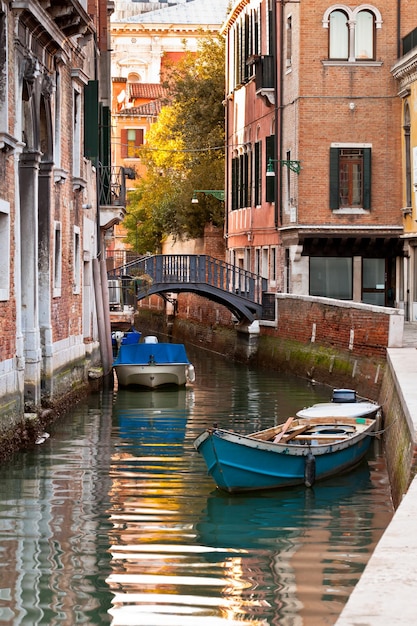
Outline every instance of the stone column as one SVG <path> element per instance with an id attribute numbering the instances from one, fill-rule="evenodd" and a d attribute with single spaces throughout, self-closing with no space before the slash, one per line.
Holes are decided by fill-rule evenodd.
<path id="1" fill-rule="evenodd" d="M 21 307 L 25 362 L 24 391 L 25 403 L 34 408 L 40 405 L 41 395 L 41 356 L 38 303 L 39 298 L 38 291 L 39 272 L 38 267 L 38 175 L 41 152 L 23 152 L 20 158 L 19 169 L 19 184 L 21 228 Z"/>

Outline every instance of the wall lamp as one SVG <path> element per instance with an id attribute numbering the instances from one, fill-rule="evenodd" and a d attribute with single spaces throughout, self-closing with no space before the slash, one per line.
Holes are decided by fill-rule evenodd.
<path id="1" fill-rule="evenodd" d="M 275 176 L 274 163 L 279 163 L 283 166 L 285 166 L 297 174 L 299 174 L 301 170 L 301 162 L 297 160 L 276 160 L 269 158 L 267 166 L 266 176 Z"/>
<path id="2" fill-rule="evenodd" d="M 193 195 L 191 202 L 193 204 L 198 204 L 198 200 L 197 195 L 198 193 L 202 193 L 208 195 L 210 195 L 221 201 L 224 201 L 225 197 L 225 191 L 223 190 L 194 190 Z"/>

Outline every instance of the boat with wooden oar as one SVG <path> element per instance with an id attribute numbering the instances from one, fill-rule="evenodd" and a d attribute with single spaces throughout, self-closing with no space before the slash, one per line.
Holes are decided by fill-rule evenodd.
<path id="1" fill-rule="evenodd" d="M 318 404 L 299 411 L 295 417 L 288 418 L 285 423 L 247 435 L 219 428 L 209 428 L 199 435 L 194 442 L 195 449 L 203 456 L 210 474 L 219 488 L 230 493 L 287 487 L 303 484 L 310 487 L 317 481 L 351 469 L 359 463 L 367 453 L 377 426 L 377 416 L 380 406 L 369 401 L 357 401 L 355 392 L 350 390 L 334 390 L 344 392 L 347 400 L 336 394 L 336 401 Z"/>

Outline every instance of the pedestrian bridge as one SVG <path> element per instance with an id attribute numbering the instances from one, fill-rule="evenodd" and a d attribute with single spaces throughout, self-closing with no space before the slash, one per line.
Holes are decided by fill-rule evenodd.
<path id="1" fill-rule="evenodd" d="M 158 294 L 167 299 L 169 293 L 192 292 L 225 306 L 242 322 L 252 322 L 256 319 L 262 319 L 263 303 L 267 286 L 267 280 L 248 271 L 207 255 L 203 254 L 194 255 L 178 254 L 161 254 L 142 257 L 129 263 L 116 268 L 108 272 L 108 279 L 133 280 L 136 288 L 136 296 L 139 300 L 154 294 Z"/>

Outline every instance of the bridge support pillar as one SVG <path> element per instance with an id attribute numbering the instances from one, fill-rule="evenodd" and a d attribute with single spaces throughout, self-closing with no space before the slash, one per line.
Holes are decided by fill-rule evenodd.
<path id="1" fill-rule="evenodd" d="M 260 332 L 259 322 L 256 320 L 249 324 L 248 322 L 239 324 L 236 329 L 236 345 L 235 349 L 236 357 L 240 360 L 247 361 L 257 352 L 258 348 Z"/>

